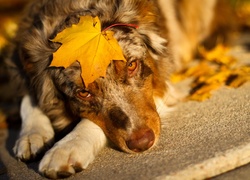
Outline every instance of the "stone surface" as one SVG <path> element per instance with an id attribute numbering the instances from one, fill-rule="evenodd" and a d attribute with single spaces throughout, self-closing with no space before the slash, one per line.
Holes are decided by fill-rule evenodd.
<path id="1" fill-rule="evenodd" d="M 250 162 L 250 82 L 237 89 L 224 87 L 214 93 L 211 99 L 204 102 L 192 102 L 192 101 L 180 103 L 173 112 L 163 119 L 162 133 L 159 143 L 152 149 L 147 152 L 139 154 L 127 154 L 108 147 L 103 150 L 89 168 L 67 179 L 160 179 L 201 179 L 213 177 L 224 172 L 234 169 Z M 20 179 L 43 179 L 37 172 L 38 166 L 38 162 L 30 163 L 26 165 L 25 163 L 16 161 L 11 150 L 19 131 L 11 129 L 12 130 L 2 130 L 0 142 L 1 142 L 0 150 L 2 162 L 0 165 L 0 179 L 12 179 L 16 180 Z M 227 174 L 215 177 L 216 180 L 225 177 Z"/>

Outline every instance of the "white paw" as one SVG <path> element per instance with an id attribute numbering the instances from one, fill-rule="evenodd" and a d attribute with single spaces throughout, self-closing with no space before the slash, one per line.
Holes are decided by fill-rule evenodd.
<path id="1" fill-rule="evenodd" d="M 53 140 L 53 134 L 52 136 L 47 134 L 47 135 L 44 136 L 38 133 L 32 133 L 31 131 L 31 133 L 23 135 L 17 140 L 13 149 L 14 152 L 17 158 L 24 161 L 32 160 L 35 158 L 45 150 L 49 147 Z"/>
<path id="2" fill-rule="evenodd" d="M 13 150 L 15 154 L 18 159 L 26 161 L 31 160 L 33 159 L 49 146 L 53 141 L 54 135 L 54 131 L 51 124 L 49 119 L 38 107 L 34 106 L 33 105 L 29 96 L 25 96 L 22 101 L 21 108 L 20 112 L 22 120 L 22 126 L 20 136 L 15 145 L 13 149 Z"/>
<path id="3" fill-rule="evenodd" d="M 67 177 L 80 171 L 84 169 L 93 161 L 95 156 L 91 144 L 84 142 L 77 137 L 73 138 L 69 136 L 65 136 L 67 137 L 63 139 L 53 146 L 53 148 L 47 152 L 40 163 L 39 168 L 39 170 L 44 176 L 55 179 L 56 178 L 60 178 Z"/>

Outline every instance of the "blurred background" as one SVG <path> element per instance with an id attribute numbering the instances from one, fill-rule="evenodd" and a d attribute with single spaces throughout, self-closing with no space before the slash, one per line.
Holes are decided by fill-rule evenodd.
<path id="1" fill-rule="evenodd" d="M 17 28 L 17 26 L 18 18 L 21 17 L 21 13 L 23 9 L 23 8 L 30 0 L 0 0 L 0 49 L 6 44 L 9 38 L 13 37 Z M 235 24 L 240 25 L 241 28 L 245 28 L 250 27 L 250 0 L 226 0 L 224 1 L 228 1 L 228 3 L 232 8 L 231 10 L 235 12 L 233 12 L 237 17 L 236 19 L 232 19 L 230 23 L 227 18 L 228 17 L 218 17 L 225 21 L 224 23 L 233 24 L 231 23 Z M 237 22 L 232 22 L 232 21 L 236 21 Z"/>

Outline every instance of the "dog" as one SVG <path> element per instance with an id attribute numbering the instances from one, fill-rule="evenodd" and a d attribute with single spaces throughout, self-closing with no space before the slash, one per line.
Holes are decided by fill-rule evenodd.
<path id="1" fill-rule="evenodd" d="M 13 42 L 13 46 L 7 59 L 11 68 L 17 65 L 18 69 L 11 69 L 16 84 L 21 86 L 22 92 L 18 93 L 22 99 L 20 110 L 22 125 L 20 135 L 13 150 L 17 158 L 23 161 L 29 161 L 34 159 L 50 148 L 43 157 L 39 165 L 39 171 L 45 176 L 51 178 L 67 177 L 87 168 L 101 149 L 110 141 L 121 150 L 128 153 L 143 152 L 153 147 L 159 139 L 161 127 L 160 116 L 168 112 L 168 105 L 178 100 L 168 80 L 169 74 L 180 67 L 181 62 L 191 58 L 196 45 L 201 42 L 208 36 L 217 0 L 205 0 L 202 4 L 197 0 L 191 2 L 187 0 L 101 0 L 34 0 L 26 9 Z M 114 32 L 114 36 L 121 48 L 126 61 L 111 61 L 107 69 L 105 77 L 100 77 L 86 87 L 81 77 L 81 65 L 76 61 L 66 68 L 49 66 L 53 58 L 53 53 L 61 46 L 51 41 L 57 34 L 66 28 L 78 23 L 80 16 L 100 17 L 102 30 L 114 24 L 135 24 L 138 28 L 127 26 L 115 26 L 109 29 Z M 59 133 L 65 135 L 53 145 Z M 190 26 L 186 18 L 193 20 Z"/>

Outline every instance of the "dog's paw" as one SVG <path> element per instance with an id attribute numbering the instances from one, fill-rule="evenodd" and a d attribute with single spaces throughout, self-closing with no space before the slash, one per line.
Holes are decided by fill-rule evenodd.
<path id="1" fill-rule="evenodd" d="M 50 146 L 53 141 L 54 135 L 54 131 L 50 122 L 49 118 L 37 107 L 33 105 L 31 100 L 29 96 L 28 95 L 23 98 L 20 112 L 22 120 L 22 127 L 19 139 L 17 140 L 13 149 L 14 152 L 16 156 L 19 160 L 27 161 L 32 160 L 45 150 L 46 150 L 48 146 Z"/>
<path id="2" fill-rule="evenodd" d="M 13 150 L 16 156 L 19 160 L 26 161 L 32 160 L 34 159 L 45 150 L 50 146 L 53 141 L 53 135 L 50 135 L 49 133 L 45 135 L 42 135 L 38 133 L 29 133 L 31 134 L 26 134 L 21 136 L 16 142 L 14 147 Z"/>
<path id="3" fill-rule="evenodd" d="M 40 163 L 39 167 L 39 171 L 45 176 L 49 178 L 55 179 L 58 178 L 64 178 L 83 170 L 84 169 L 93 161 L 95 156 L 93 150 L 88 142 L 83 142 L 76 137 L 76 138 L 65 138 L 60 141 L 54 145 L 54 147 L 47 152 Z"/>

